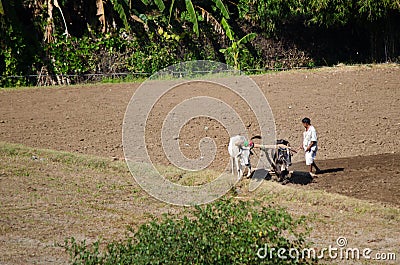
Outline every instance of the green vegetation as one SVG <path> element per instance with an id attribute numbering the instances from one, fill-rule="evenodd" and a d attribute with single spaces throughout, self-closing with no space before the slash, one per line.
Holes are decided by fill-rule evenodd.
<path id="1" fill-rule="evenodd" d="M 0 2 L 0 87 L 31 85 L 46 85 L 69 84 L 85 81 L 102 81 L 101 73 L 108 77 L 115 73 L 144 73 L 148 75 L 177 62 L 191 60 L 211 60 L 222 61 L 242 69 L 252 69 L 306 67 L 330 64 L 398 61 L 400 48 L 400 0 L 375 1 L 371 0 L 256 0 L 237 0 L 233 1 L 219 0 L 198 1 L 190 0 L 95 0 L 89 1 L 55 0 L 16 0 Z"/>
<path id="2" fill-rule="evenodd" d="M 67 240 L 63 246 L 70 255 L 73 264 L 257 264 L 261 263 L 266 264 L 313 264 L 317 261 L 299 259 L 290 257 L 283 259 L 279 258 L 276 252 L 264 259 L 260 259 L 257 255 L 257 251 L 266 245 L 270 248 L 301 249 L 307 247 L 304 238 L 307 232 L 298 232 L 300 226 L 304 226 L 304 218 L 294 219 L 284 210 L 271 207 L 261 207 L 258 203 L 228 200 L 221 200 L 202 207 L 197 206 L 191 215 L 179 219 L 165 218 L 159 222 L 153 221 L 143 225 L 134 233 L 134 237 L 118 242 L 109 243 L 104 251 L 100 250 L 100 244 L 97 240 L 91 247 L 84 241 L 79 243 L 73 238 Z"/>
<path id="3" fill-rule="evenodd" d="M 234 33 L 224 18 L 221 22 L 227 36 L 231 42 L 231 46 L 225 49 L 220 49 L 220 52 L 226 54 L 227 58 L 227 62 L 232 64 L 232 60 L 233 61 L 233 65 L 235 69 L 241 69 L 240 64 L 241 58 L 239 57 L 243 48 L 243 44 L 245 44 L 251 41 L 256 37 L 256 33 L 250 33 L 243 37 L 239 40 L 236 40 Z"/>

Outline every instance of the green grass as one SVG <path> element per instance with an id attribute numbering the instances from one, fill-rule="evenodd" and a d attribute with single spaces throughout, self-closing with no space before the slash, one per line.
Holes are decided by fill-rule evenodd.
<path id="1" fill-rule="evenodd" d="M 98 82 L 90 83 L 82 83 L 70 85 L 62 85 L 40 86 L 28 86 L 6 87 L 0 87 L 0 92 L 5 91 L 17 91 L 21 90 L 42 89 L 56 89 L 66 87 L 72 87 L 70 88 L 79 87 L 86 87 L 102 85 L 111 85 L 109 86 L 120 84 L 140 84 L 147 79 L 143 77 L 139 77 L 137 78 L 123 78 L 119 79 L 113 78 L 106 78 Z"/>
<path id="2" fill-rule="evenodd" d="M 0 142 L 0 155 L 6 156 L 11 158 L 15 157 L 24 158 L 28 158 L 32 160 L 37 160 L 45 162 L 58 163 L 68 166 L 77 168 L 81 168 L 94 169 L 99 171 L 103 171 L 126 172 L 127 168 L 123 161 L 112 161 L 109 159 L 101 157 L 87 155 L 83 155 L 74 153 L 45 149 L 32 148 L 24 146 L 20 144 L 12 144 L 4 142 Z"/>
<path id="3" fill-rule="evenodd" d="M 76 238 L 96 240 L 103 237 L 102 244 L 103 248 L 109 243 L 126 239 L 127 227 L 131 227 L 135 232 L 142 224 L 152 221 L 161 221 L 164 215 L 175 220 L 179 223 L 183 216 L 192 216 L 194 208 L 190 207 L 182 208 L 160 202 L 147 195 L 134 181 L 124 161 L 114 161 L 107 158 L 22 146 L 24 145 L 0 142 L 0 197 L 0 214 L 5 221 L 0 230 L 1 236 L 13 238 L 15 231 L 21 238 L 29 238 L 43 242 L 62 242 L 66 238 Z M 316 242 L 323 246 L 334 243 L 335 237 L 340 235 L 348 237 L 351 247 L 371 247 L 368 241 L 372 238 L 385 238 L 389 240 L 395 240 L 399 234 L 400 211 L 399 207 L 374 202 L 370 202 L 297 185 L 283 186 L 277 182 L 266 181 L 254 192 L 245 191 L 250 180 L 243 179 L 238 184 L 243 192 L 238 195 L 231 191 L 224 197 L 236 201 L 259 201 L 261 206 L 283 209 L 296 218 L 303 216 L 307 226 L 311 233 L 307 241 Z M 172 181 L 186 185 L 198 185 L 214 178 L 214 173 L 209 171 L 198 174 L 160 165 L 158 169 Z M 0 250 L 6 253 L 27 253 L 33 250 L 22 243 L 0 245 Z M 47 256 L 49 251 L 54 251 L 57 258 L 60 254 L 57 249 L 38 247 L 39 255 Z M 377 249 L 392 250 L 382 240 L 372 247 Z M 398 245 L 393 245 L 393 252 Z"/>
<path id="4" fill-rule="evenodd" d="M 101 81 L 100 83 L 107 83 L 105 84 L 112 83 L 141 83 L 143 82 L 148 78 L 144 75 L 127 75 L 127 76 L 115 78 L 110 78 L 104 77 Z"/>

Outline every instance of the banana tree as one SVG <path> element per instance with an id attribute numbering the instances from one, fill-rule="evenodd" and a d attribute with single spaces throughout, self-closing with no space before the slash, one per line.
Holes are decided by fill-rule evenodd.
<path id="1" fill-rule="evenodd" d="M 219 22 L 218 16 L 229 20 L 229 12 L 222 0 L 218 0 L 198 1 L 194 2 L 191 0 L 172 0 L 169 7 L 169 11 L 168 24 L 170 24 L 173 13 L 175 13 L 175 18 L 178 20 L 186 20 L 193 24 L 193 31 L 198 37 L 200 33 L 199 26 L 199 18 L 201 18 L 212 25 L 217 32 L 222 33 L 222 28 Z"/>
<path id="2" fill-rule="evenodd" d="M 131 18 L 135 21 L 143 24 L 146 29 L 147 27 L 147 21 L 148 17 L 145 13 L 150 10 L 150 11 L 154 11 L 148 6 L 155 5 L 160 12 L 163 12 L 165 8 L 165 3 L 161 0 L 140 0 L 135 1 L 131 0 L 110 0 L 114 10 L 117 12 L 124 25 L 127 30 L 130 30 L 129 21 Z M 140 10 L 136 7 L 139 5 L 139 2 L 147 7 L 145 10 Z M 97 0 L 100 1 L 102 0 Z"/>
<path id="3" fill-rule="evenodd" d="M 192 32 L 199 36 L 200 32 L 199 22 L 202 20 L 209 24 L 211 24 L 216 32 L 223 34 L 223 29 L 220 22 L 221 18 L 229 19 L 229 12 L 223 0 L 210 0 L 206 1 L 192 0 L 171 0 L 167 1 L 157 0 L 102 0 L 97 0 L 97 14 L 101 20 L 105 19 L 102 15 L 104 11 L 100 2 L 106 3 L 109 2 L 114 10 L 118 15 L 127 30 L 130 30 L 130 25 L 129 20 L 133 19 L 134 21 L 142 23 L 147 30 L 149 26 L 147 22 L 152 21 L 160 28 L 164 27 L 163 32 L 172 31 L 172 33 L 177 29 L 174 27 L 181 27 L 184 25 L 183 21 L 187 21 L 193 25 Z M 173 27 L 172 21 L 177 22 Z M 142 8 L 144 4 L 145 9 Z"/>
<path id="4" fill-rule="evenodd" d="M 225 19 L 222 19 L 221 23 L 225 31 L 225 35 L 228 37 L 231 42 L 231 46 L 227 48 L 223 49 L 220 49 L 221 54 L 222 53 L 229 58 L 233 60 L 234 68 L 240 70 L 240 62 L 239 57 L 242 51 L 243 45 L 251 41 L 256 37 L 256 33 L 250 33 L 241 38 L 242 39 L 237 40 L 234 33 Z"/>

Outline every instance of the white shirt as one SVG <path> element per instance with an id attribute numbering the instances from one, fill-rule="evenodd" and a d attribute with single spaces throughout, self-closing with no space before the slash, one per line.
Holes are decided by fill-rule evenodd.
<path id="1" fill-rule="evenodd" d="M 317 133 L 314 127 L 315 126 L 310 125 L 310 126 L 307 131 L 304 131 L 303 134 L 303 147 L 306 152 L 307 147 L 309 146 L 312 141 L 316 142 L 312 147 L 311 150 L 313 151 L 317 151 L 317 137 Z"/>

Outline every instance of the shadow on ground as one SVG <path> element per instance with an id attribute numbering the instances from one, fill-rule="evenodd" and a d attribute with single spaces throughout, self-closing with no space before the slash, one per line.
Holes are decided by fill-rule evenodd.
<path id="1" fill-rule="evenodd" d="M 301 171 L 292 171 L 282 182 L 282 184 L 292 183 L 293 184 L 306 185 L 312 183 L 314 179 L 320 175 L 339 172 L 344 171 L 344 168 L 330 168 L 328 169 L 324 169 L 319 171 L 317 176 L 312 176 L 309 172 Z M 254 180 L 258 182 L 262 180 L 276 180 L 276 176 L 265 169 L 256 169 L 258 170 L 253 171 L 251 175 L 251 179 L 254 181 Z"/>
<path id="2" fill-rule="evenodd" d="M 324 169 L 319 171 L 318 174 L 319 175 L 330 173 L 332 173 L 344 171 L 344 168 L 331 168 L 329 169 Z"/>
<path id="3" fill-rule="evenodd" d="M 309 172 L 299 171 L 293 171 L 288 179 L 288 183 L 298 184 L 302 185 L 306 185 L 312 182 L 313 182 L 314 178 L 316 178 L 321 175 L 329 173 L 332 173 L 344 171 L 344 168 L 332 168 L 328 169 L 324 169 L 319 171 L 317 175 L 313 177 Z"/>

